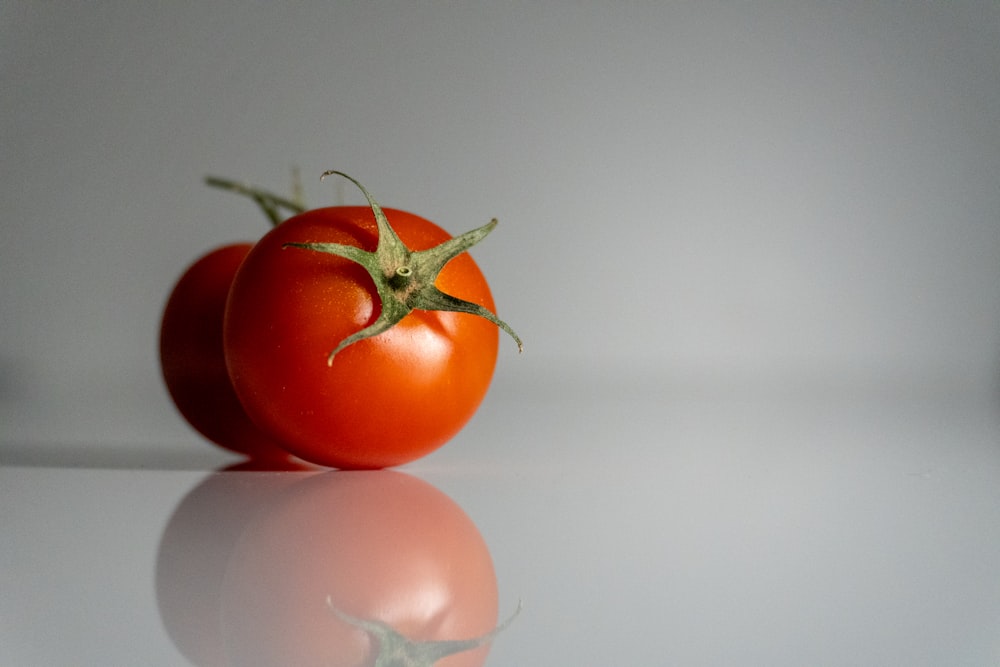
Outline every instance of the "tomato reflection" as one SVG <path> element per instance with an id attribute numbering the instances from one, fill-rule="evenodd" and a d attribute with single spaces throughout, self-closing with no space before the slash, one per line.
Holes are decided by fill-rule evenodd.
<path id="1" fill-rule="evenodd" d="M 157 571 L 158 596 L 165 626 L 180 650 L 197 665 L 322 665 L 332 667 L 364 667 L 411 664 L 450 667 L 477 667 L 484 664 L 497 626 L 497 583 L 489 550 L 473 522 L 449 497 L 425 482 L 397 471 L 300 474 L 257 474 L 213 475 L 181 502 L 163 537 Z"/>
<path id="2" fill-rule="evenodd" d="M 190 662 L 201 667 L 227 665 L 219 638 L 219 600 L 226 567 L 246 525 L 255 514 L 284 489 L 305 478 L 305 474 L 280 474 L 233 472 L 227 470 L 210 476 L 186 495 L 174 512 L 161 539 L 156 567 L 157 600 L 164 626 L 174 643 Z M 260 461 L 237 463 L 237 469 L 261 467 Z"/>

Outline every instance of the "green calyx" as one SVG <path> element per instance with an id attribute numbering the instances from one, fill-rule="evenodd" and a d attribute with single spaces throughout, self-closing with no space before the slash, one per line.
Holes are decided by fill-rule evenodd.
<path id="1" fill-rule="evenodd" d="M 487 236 L 497 224 L 496 218 L 483 226 L 465 233 L 427 250 L 411 251 L 400 239 L 390 225 L 381 207 L 368 191 L 354 178 L 342 172 L 330 170 L 323 174 L 322 179 L 332 175 L 339 175 L 353 182 L 365 196 L 373 212 L 378 230 L 378 244 L 373 253 L 354 246 L 332 243 L 288 243 L 285 248 L 298 248 L 335 255 L 355 262 L 365 268 L 372 278 L 381 302 L 381 313 L 374 323 L 341 341 L 328 357 L 328 364 L 332 364 L 335 355 L 352 344 L 385 332 L 414 310 L 447 311 L 466 313 L 485 318 L 506 332 L 517 342 L 519 352 L 523 350 L 522 341 L 512 328 L 483 306 L 443 293 L 434 284 L 439 273 L 449 261 L 466 251 Z"/>
<path id="2" fill-rule="evenodd" d="M 374 667 L 429 667 L 446 657 L 478 648 L 489 643 L 511 623 L 521 610 L 520 602 L 513 615 L 488 634 L 475 638 L 462 640 L 412 641 L 404 636 L 387 624 L 380 621 L 357 618 L 337 608 L 328 596 L 326 605 L 339 619 L 366 632 L 373 639 L 378 651 Z"/>

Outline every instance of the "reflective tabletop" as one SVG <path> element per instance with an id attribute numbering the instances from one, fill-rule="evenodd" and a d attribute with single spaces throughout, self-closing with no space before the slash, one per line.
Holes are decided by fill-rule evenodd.
<path id="1" fill-rule="evenodd" d="M 50 1 L 0 1 L 0 122 L 3 219 L 0 276 L 0 667 L 163 666 L 701 667 L 998 667 L 1000 655 L 1000 2 L 987 0 L 822 2 L 357 2 L 318 0 L 291 3 Z M 397 470 L 356 473 L 260 465 L 212 446 L 185 424 L 167 395 L 158 347 L 166 306 L 186 268 L 215 248 L 257 242 L 274 221 L 248 198 L 206 186 L 205 177 L 242 183 L 312 207 L 367 205 L 364 194 L 328 169 L 358 177 L 386 208 L 425 217 L 451 234 L 500 226 L 471 250 L 500 317 L 523 337 L 524 352 L 502 334 L 492 386 L 472 421 L 442 448 Z M 291 327 L 305 331 L 345 305 L 338 292 L 298 302 L 301 285 L 285 273 Z M 267 366 L 305 369 L 266 352 Z M 430 349 L 400 328 L 398 340 Z M 367 364 L 349 378 L 372 378 Z"/>
<path id="2" fill-rule="evenodd" d="M 499 386 L 470 425 L 451 443 L 425 459 L 393 471 L 262 470 L 207 447 L 202 458 L 142 461 L 96 447 L 69 463 L 67 455 L 7 446 L 0 474 L 3 528 L 0 665 L 398 664 L 372 662 L 392 640 L 444 648 L 429 664 L 554 665 L 671 664 L 986 665 L 1000 662 L 1000 410 L 995 394 L 956 387 L 877 382 L 744 387 L 647 381 L 569 382 L 543 379 L 525 392 Z"/>

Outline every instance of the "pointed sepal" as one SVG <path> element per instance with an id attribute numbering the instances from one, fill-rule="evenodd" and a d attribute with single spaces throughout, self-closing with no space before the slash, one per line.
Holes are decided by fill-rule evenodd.
<path id="1" fill-rule="evenodd" d="M 332 364 L 335 356 L 346 347 L 362 340 L 376 336 L 390 329 L 413 310 L 462 312 L 485 318 L 510 335 L 517 343 L 519 352 L 523 350 L 523 342 L 508 324 L 484 307 L 442 292 L 435 285 L 439 273 L 448 262 L 465 252 L 488 235 L 497 225 L 496 218 L 480 227 L 455 237 L 427 250 L 412 251 L 405 245 L 392 228 L 382 208 L 364 186 L 352 177 L 342 172 L 331 170 L 323 173 L 323 178 L 337 174 L 353 182 L 365 196 L 374 215 L 379 235 L 376 251 L 370 252 L 354 246 L 331 243 L 288 243 L 285 248 L 296 248 L 336 255 L 359 264 L 366 269 L 374 283 L 381 302 L 381 313 L 374 323 L 340 341 L 328 355 L 328 364 Z"/>

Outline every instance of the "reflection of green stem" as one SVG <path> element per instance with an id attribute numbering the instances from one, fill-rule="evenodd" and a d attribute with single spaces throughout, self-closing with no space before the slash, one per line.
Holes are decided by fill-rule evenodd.
<path id="1" fill-rule="evenodd" d="M 285 209 L 295 216 L 307 210 L 302 200 L 302 192 L 297 176 L 293 173 L 293 199 L 289 199 L 261 189 L 256 187 L 217 177 L 210 176 L 205 179 L 207 185 L 235 192 L 251 198 L 257 203 L 273 225 L 276 226 L 283 221 L 283 217 L 280 213 L 280 209 Z"/>
<path id="2" fill-rule="evenodd" d="M 492 631 L 479 637 L 463 640 L 411 641 L 384 622 L 357 618 L 337 608 L 333 603 L 332 598 L 327 596 L 327 605 L 338 618 L 368 633 L 376 641 L 378 653 L 374 667 L 430 667 L 440 660 L 448 656 L 478 648 L 490 642 L 511 623 L 521 610 L 520 600 L 514 613 L 506 620 Z"/>

